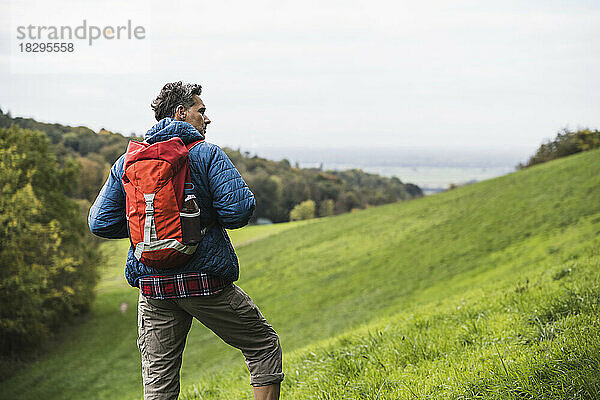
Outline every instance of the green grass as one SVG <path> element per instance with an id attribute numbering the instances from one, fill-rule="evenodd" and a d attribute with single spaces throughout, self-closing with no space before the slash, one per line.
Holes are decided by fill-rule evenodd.
<path id="1" fill-rule="evenodd" d="M 551 257 L 503 280 L 497 278 L 509 272 L 510 266 L 485 280 L 482 276 L 469 281 L 473 288 L 432 303 L 411 307 L 390 318 L 382 318 L 346 333 L 293 352 L 286 359 L 287 377 L 282 388 L 286 398 L 313 399 L 376 399 L 445 398 L 466 399 L 479 398 L 492 399 L 517 398 L 596 399 L 600 393 L 600 323 L 600 242 L 597 238 L 599 228 L 597 215 L 547 238 L 568 248 L 557 261 Z M 250 398 L 242 382 L 244 371 L 240 367 L 235 373 L 203 382 L 203 389 L 225 387 L 225 391 L 216 391 L 211 398 Z M 525 241 L 512 251 L 535 252 L 540 245 L 536 239 Z M 190 388 L 185 399 L 202 398 Z"/>
<path id="2" fill-rule="evenodd" d="M 241 277 L 239 283 L 253 298 L 280 335 L 285 355 L 283 397 L 296 399 L 513 398 L 600 398 L 600 325 L 598 318 L 600 291 L 600 151 L 591 151 L 441 194 L 307 223 L 250 227 L 230 233 L 240 257 Z M 44 357 L 22 369 L 0 384 L 0 392 L 9 398 L 81 399 L 131 399 L 141 397 L 139 355 L 136 346 L 136 290 L 127 287 L 121 275 L 127 241 L 116 241 L 103 244 L 107 260 L 92 313 L 84 323 L 76 326 Z M 213 399 L 251 398 L 247 374 L 241 356 L 197 323 L 188 338 L 182 371 L 184 398 Z M 123 302 L 130 305 L 124 314 L 118 309 Z"/>
<path id="3" fill-rule="evenodd" d="M 317 220 L 306 220 L 302 221 L 296 221 L 287 223 L 283 223 L 267 225 L 258 225 L 248 226 L 242 229 L 228 231 L 235 248 L 239 248 L 261 239 L 263 239 L 289 229 L 315 222 Z"/>

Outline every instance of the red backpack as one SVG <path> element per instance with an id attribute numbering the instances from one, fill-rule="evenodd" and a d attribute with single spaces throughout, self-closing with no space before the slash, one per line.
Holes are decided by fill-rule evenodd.
<path id="1" fill-rule="evenodd" d="M 150 144 L 143 142 L 130 141 L 126 152 L 122 180 L 126 195 L 126 215 L 128 222 L 129 234 L 135 257 L 144 264 L 154 269 L 167 269 L 181 265 L 190 260 L 198 245 L 184 245 L 180 213 L 184 200 L 184 186 L 190 179 L 188 156 L 190 148 L 202 141 L 195 142 L 186 146 L 180 138 L 176 137 L 165 141 Z"/>

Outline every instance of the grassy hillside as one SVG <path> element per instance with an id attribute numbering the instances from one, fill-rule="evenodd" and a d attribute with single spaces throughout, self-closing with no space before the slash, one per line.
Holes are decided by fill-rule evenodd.
<path id="1" fill-rule="evenodd" d="M 280 335 L 285 354 L 284 394 L 289 398 L 475 398 L 597 398 L 600 384 L 594 372 L 600 369 L 600 329 L 598 319 L 600 291 L 600 151 L 591 151 L 441 194 L 403 203 L 393 204 L 294 226 L 253 227 L 231 233 L 237 244 L 243 274 L 239 283 L 254 299 Z M 126 241 L 106 243 L 107 265 L 91 317 L 83 324 L 76 327 L 46 356 L 0 384 L 0 391 L 9 398 L 126 399 L 140 398 L 139 356 L 136 346 L 136 291 L 127 287 L 121 276 Z M 249 398 L 248 376 L 241 357 L 196 323 L 189 336 L 181 375 L 189 398 Z M 252 228 L 261 238 L 241 247 L 252 239 Z M 130 308 L 120 312 L 123 302 Z"/>

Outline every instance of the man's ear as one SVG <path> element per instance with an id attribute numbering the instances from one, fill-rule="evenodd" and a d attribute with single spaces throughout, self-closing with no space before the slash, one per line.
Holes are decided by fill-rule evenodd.
<path id="1" fill-rule="evenodd" d="M 184 121 L 185 119 L 185 113 L 186 115 L 185 108 L 184 109 L 183 105 L 180 105 L 178 106 L 177 106 L 174 119 L 180 121 Z"/>

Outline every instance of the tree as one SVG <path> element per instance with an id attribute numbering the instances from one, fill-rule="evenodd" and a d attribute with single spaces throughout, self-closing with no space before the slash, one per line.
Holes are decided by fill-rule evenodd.
<path id="1" fill-rule="evenodd" d="M 99 254 L 85 239 L 86 227 L 77 204 L 65 196 L 75 178 L 76 170 L 70 167 L 60 168 L 54 156 L 49 150 L 49 141 L 43 133 L 13 127 L 0 129 L 0 291 L 0 349 L 2 355 L 12 355 L 34 346 L 60 325 L 87 310 L 93 297 L 96 278 L 95 268 L 99 261 Z"/>
<path id="2" fill-rule="evenodd" d="M 324 217 L 334 215 L 334 201 L 331 199 L 327 199 L 323 201 L 322 201 L 319 206 L 319 217 Z"/>
<path id="3" fill-rule="evenodd" d="M 335 204 L 335 210 L 337 214 L 348 212 L 353 210 L 362 206 L 361 201 L 358 195 L 354 192 L 343 192 L 339 197 Z"/>
<path id="4" fill-rule="evenodd" d="M 288 214 L 283 203 L 283 186 L 281 180 L 278 176 L 274 175 L 269 176 L 264 173 L 258 173 L 249 176 L 246 180 L 249 187 L 255 195 L 256 199 L 256 213 L 257 217 L 267 218 L 274 222 L 281 222 L 286 221 Z"/>

